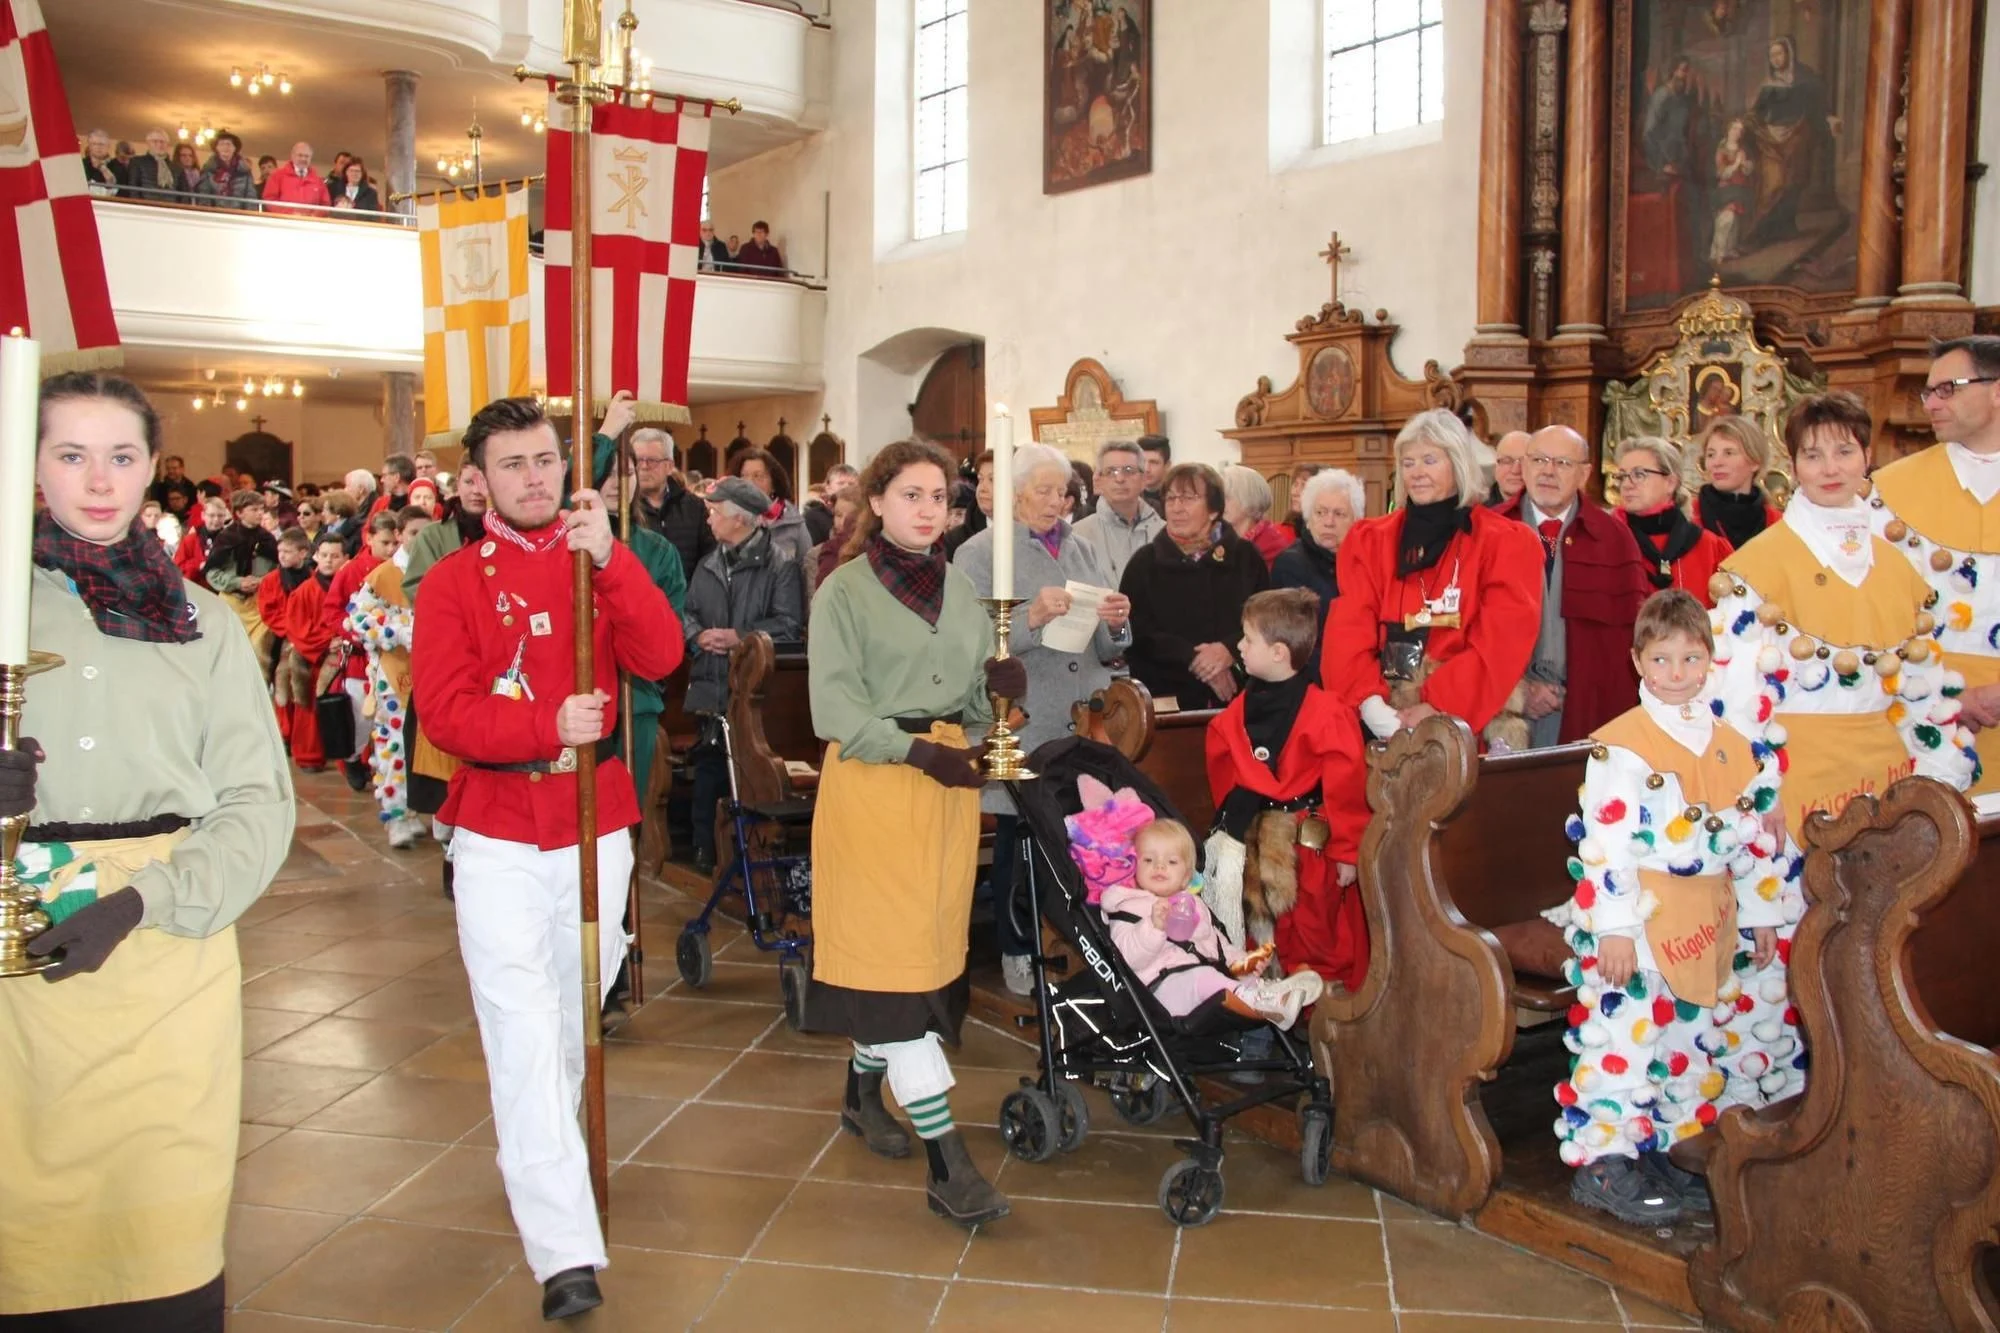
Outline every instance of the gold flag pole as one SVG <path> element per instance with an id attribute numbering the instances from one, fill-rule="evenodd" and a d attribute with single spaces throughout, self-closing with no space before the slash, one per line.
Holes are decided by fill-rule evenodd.
<path id="1" fill-rule="evenodd" d="M 593 480 L 590 414 L 594 395 L 592 315 L 590 124 L 593 104 L 603 94 L 592 78 L 599 54 L 600 0 L 564 0 L 564 55 L 572 76 L 558 88 L 558 98 L 574 108 L 571 143 L 571 275 L 573 399 L 571 478 L 583 486 Z M 608 1160 L 606 1131 L 597 850 L 597 765 L 593 756 L 583 756 L 576 769 L 577 787 L 581 949 L 582 955 L 585 1134 L 591 1181 L 603 1236 L 609 1240 Z M 580 550 L 573 555 L 575 691 L 581 693 L 594 687 L 592 559 Z"/>
<path id="2" fill-rule="evenodd" d="M 628 886 L 624 926 L 630 938 L 628 961 L 630 1003 L 634 1012 L 645 1001 L 643 936 L 637 842 L 648 812 L 642 808 L 640 824 L 628 835 L 634 842 L 634 855 Z M 628 479 L 635 464 L 632 458 L 629 428 L 614 442 L 616 450 L 617 494 L 620 498 L 620 540 L 630 547 L 637 486 L 628 489 Z M 620 671 L 621 757 L 628 773 L 636 775 L 635 750 L 637 744 L 633 681 L 629 672 Z M 633 0 L 628 0 L 617 22 L 619 33 L 621 78 L 629 83 L 633 66 L 633 40 L 638 21 L 633 11 Z M 640 800 L 643 804 L 647 793 L 639 791 Z"/>

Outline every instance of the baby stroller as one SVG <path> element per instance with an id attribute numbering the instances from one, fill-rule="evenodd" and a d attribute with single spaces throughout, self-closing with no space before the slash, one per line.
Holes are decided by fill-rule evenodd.
<path id="1" fill-rule="evenodd" d="M 787 1020 L 795 1030 L 801 1027 L 810 966 L 806 951 L 809 944 L 787 922 L 808 920 L 811 912 L 811 856 L 789 852 L 795 830 L 810 828 L 815 803 L 810 796 L 764 801 L 745 799 L 740 786 L 733 731 L 726 717 L 715 718 L 730 780 L 726 805 L 730 823 L 733 854 L 700 912 L 683 926 L 676 947 L 676 970 L 689 987 L 698 990 L 709 984 L 713 967 L 709 920 L 723 900 L 732 895 L 740 897 L 752 943 L 760 952 L 778 952 L 780 988 Z"/>
<path id="2" fill-rule="evenodd" d="M 1261 1105 L 1298 1098 L 1302 1178 L 1317 1187 L 1329 1172 L 1332 1119 L 1329 1083 L 1315 1070 L 1307 1044 L 1291 1033 L 1229 1013 L 1217 998 L 1186 1017 L 1173 1017 L 1137 979 L 1112 942 L 1107 924 L 1087 901 L 1084 880 L 1071 856 L 1064 820 L 1081 809 L 1076 780 L 1087 773 L 1114 790 L 1130 786 L 1159 817 L 1175 817 L 1161 790 L 1115 749 L 1074 736 L 1049 742 L 1029 757 L 1037 779 L 1007 784 L 1019 814 L 1028 908 L 1076 950 L 1084 965 L 1075 976 L 1053 982 L 1046 958 L 1037 953 L 1033 966 L 1041 1051 L 1040 1074 L 1004 1099 L 999 1123 L 1009 1150 L 1022 1161 L 1041 1162 L 1080 1146 L 1088 1132 L 1088 1116 L 1078 1079 L 1103 1084 L 1119 1117 L 1135 1126 L 1154 1123 L 1178 1105 L 1188 1116 L 1197 1137 L 1176 1142 L 1189 1156 L 1170 1167 L 1161 1180 L 1157 1200 L 1170 1221 L 1198 1226 L 1212 1219 L 1224 1203 L 1223 1130 L 1228 1119 Z M 1266 1074 L 1265 1082 L 1226 1101 L 1205 1103 L 1195 1079 L 1250 1070 Z M 1250 1059 L 1241 1054 L 1245 1034 L 1268 1029 L 1274 1042 L 1270 1058 Z"/>

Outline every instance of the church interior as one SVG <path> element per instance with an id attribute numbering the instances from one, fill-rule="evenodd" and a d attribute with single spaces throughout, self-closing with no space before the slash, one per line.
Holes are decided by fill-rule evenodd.
<path id="1" fill-rule="evenodd" d="M 972 487 L 995 450 L 1034 442 L 1101 469 L 1105 443 L 1166 436 L 1173 462 L 1254 470 L 1272 519 L 1297 510 L 1318 467 L 1350 475 L 1368 518 L 1396 508 L 1405 427 L 1440 409 L 1469 432 L 1483 497 L 1502 437 L 1564 427 L 1585 447 L 1588 503 L 1614 504 L 1623 445 L 1700 440 L 1717 419 L 1749 419 L 1775 441 L 1802 400 L 1853 394 L 1877 469 L 1935 445 L 1933 341 L 2000 334 L 2000 114 L 2000 23 L 1982 0 L 600 0 L 602 77 L 702 128 L 699 266 L 685 215 L 657 272 L 682 383 L 641 412 L 690 483 L 771 459 L 800 506 L 896 440 L 934 441 Z M 777 648 L 746 635 L 728 659 L 726 815 L 711 833 L 689 811 L 715 734 L 681 667 L 623 742 L 646 749 L 636 828 L 628 974 L 587 1049 L 602 1063 L 608 1268 L 582 1330 L 1241 1330 L 1248 1322 L 1360 1333 L 1575 1333 L 1682 1328 L 1912 1332 L 2000 1327 L 2000 1015 L 1985 977 L 2000 910 L 1982 899 L 2000 816 L 1938 788 L 1815 825 L 1788 1005 L 1813 1054 L 1803 1095 L 1723 1115 L 1693 1157 L 1714 1208 L 1642 1226 L 1577 1203 L 1557 1142 L 1580 1002 L 1566 947 L 1542 922 L 1586 872 L 1569 829 L 1593 745 L 1483 755 L 1471 731 L 1420 728 L 1371 747 L 1357 889 L 1374 949 L 1366 983 L 1330 990 L 1293 1032 L 1328 1093 L 1258 1102 L 1258 1079 L 1188 1076 L 1210 1100 L 1244 1100 L 1224 1128 L 1190 1123 L 1159 1081 L 1077 1080 L 1054 1149 L 1021 1144 L 1051 1012 L 1009 985 L 983 886 L 1012 827 L 985 810 L 952 1109 L 972 1157 L 1012 1214 L 965 1230 L 925 1211 L 920 1163 L 881 1161 L 842 1119 L 846 1037 L 799 1029 L 811 924 L 768 878 L 759 910 L 709 897 L 741 857 L 805 856 L 828 755 L 805 646 L 818 621 Z M 467 414 L 504 387 L 482 363 L 472 395 L 445 371 L 430 204 L 504 198 L 523 251 L 447 258 L 448 284 L 502 283 L 516 369 L 583 453 L 570 342 L 615 344 L 638 299 L 600 285 L 594 330 L 567 318 L 570 271 L 647 213 L 637 175 L 597 183 L 595 241 L 575 242 L 562 91 L 579 0 L 38 0 L 87 169 L 97 132 L 143 162 L 151 131 L 196 168 L 182 188 L 90 187 L 120 373 L 145 390 L 184 474 L 325 487 L 423 449 L 455 476 Z M 439 843 L 393 844 L 387 814 L 335 764 L 291 770 L 297 817 L 282 869 L 234 926 L 241 967 L 241 1117 L 223 1271 L 231 1333 L 529 1329 L 546 1288 L 516 1233 L 476 1005 Z M 1210 708 L 1148 696 L 1117 672 L 1066 723 L 1124 754 L 1203 842 L 1226 814 L 1211 792 Z M 224 139 L 275 179 L 306 149 L 323 207 L 204 198 L 194 182 Z M 1166 1178 L 1206 1150 L 1226 1154 L 1227 1197 L 1174 1214 Z M 1065 988 L 1099 962 L 1051 926 L 1041 946 Z M 734 839 L 727 805 L 809 812 Z"/>

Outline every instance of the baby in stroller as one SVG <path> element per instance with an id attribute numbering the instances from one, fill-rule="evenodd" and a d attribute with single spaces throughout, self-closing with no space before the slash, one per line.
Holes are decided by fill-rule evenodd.
<path id="1" fill-rule="evenodd" d="M 1135 884 L 1106 887 L 1100 905 L 1114 943 L 1137 977 L 1172 1016 L 1187 1017 L 1213 1001 L 1237 1016 L 1270 1023 L 1289 1031 L 1304 1006 L 1314 1003 L 1323 991 L 1322 979 L 1308 970 L 1275 980 L 1259 976 L 1276 947 L 1269 943 L 1249 952 L 1220 932 L 1194 886 L 1196 854 L 1191 832 L 1175 819 L 1155 819 L 1134 833 Z"/>

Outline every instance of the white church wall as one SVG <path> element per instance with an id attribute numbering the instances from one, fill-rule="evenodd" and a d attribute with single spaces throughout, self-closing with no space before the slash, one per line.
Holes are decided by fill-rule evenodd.
<path id="1" fill-rule="evenodd" d="M 1329 298 L 1328 272 L 1317 255 L 1334 229 L 1354 252 L 1341 269 L 1348 303 L 1385 308 L 1404 326 L 1393 353 L 1403 373 L 1416 375 L 1427 357 L 1456 365 L 1475 321 L 1479 65 L 1485 5 L 1476 0 L 1445 0 L 1446 117 L 1442 125 L 1337 149 L 1317 148 L 1317 0 L 1180 0 L 1154 6 L 1153 170 L 1148 176 L 1053 197 L 1041 193 L 1041 5 L 972 5 L 969 47 L 971 183 L 967 231 L 917 244 L 908 242 L 910 0 L 835 0 L 830 130 L 712 177 L 711 210 L 725 235 L 760 214 L 774 221 L 795 267 L 828 273 L 825 407 L 859 458 L 906 428 L 916 374 L 865 360 L 867 352 L 911 329 L 964 329 L 986 340 L 988 399 L 1021 409 L 1054 401 L 1070 363 L 1087 355 L 1102 361 L 1131 396 L 1157 399 L 1180 456 L 1218 460 L 1233 450 L 1218 434 L 1261 373 L 1287 384 L 1296 364 L 1283 333 Z M 824 268 L 814 262 L 822 197 L 831 201 Z"/>

